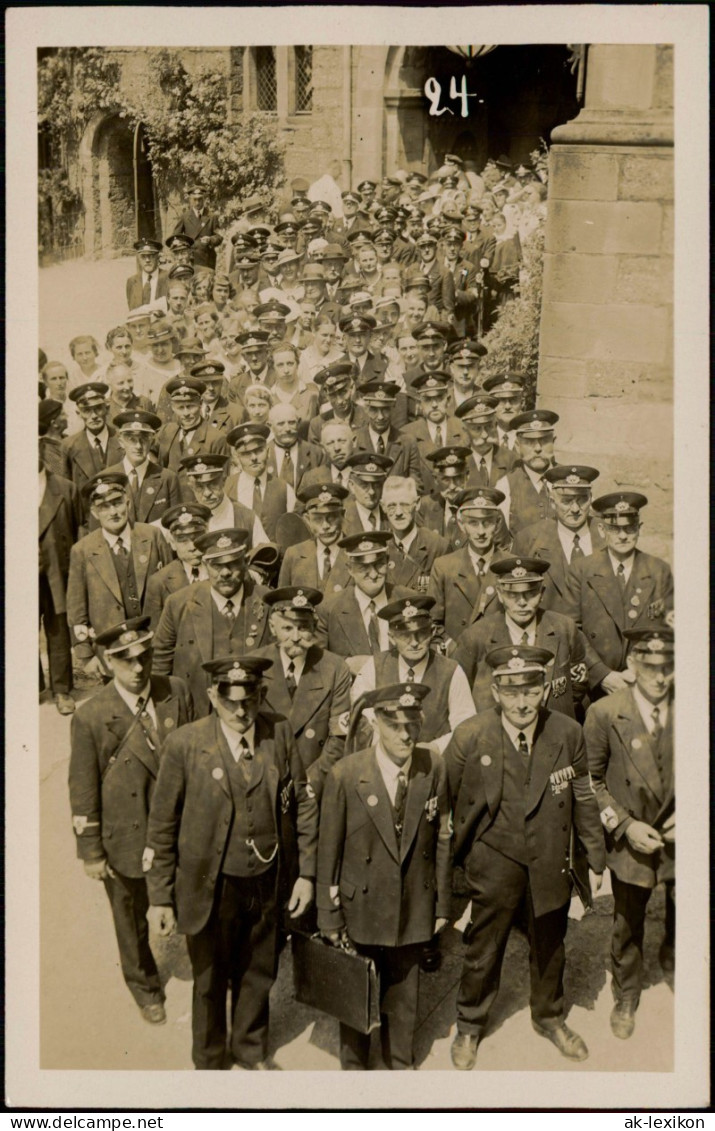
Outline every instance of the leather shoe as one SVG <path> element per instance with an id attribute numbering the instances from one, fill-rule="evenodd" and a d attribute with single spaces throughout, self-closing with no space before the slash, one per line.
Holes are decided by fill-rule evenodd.
<path id="1" fill-rule="evenodd" d="M 63 693 L 57 693 L 56 698 L 56 705 L 58 712 L 62 715 L 69 715 L 75 712 L 75 701 L 69 694 Z"/>
<path id="2" fill-rule="evenodd" d="M 624 1040 L 630 1038 L 635 1028 L 635 1014 L 636 1008 L 632 1003 L 625 1001 L 616 1002 L 610 1015 L 610 1025 L 613 1035 L 620 1039 Z"/>
<path id="3" fill-rule="evenodd" d="M 454 1067 L 463 1071 L 471 1070 L 476 1063 L 479 1035 L 458 1032 L 453 1041 L 451 1048 L 451 1057 Z"/>
<path id="4" fill-rule="evenodd" d="M 166 1014 L 164 1006 L 160 1001 L 142 1005 L 140 1011 L 143 1019 L 151 1024 L 158 1025 L 166 1023 Z"/>
<path id="5" fill-rule="evenodd" d="M 670 973 L 674 972 L 675 964 L 675 950 L 673 945 L 664 942 L 661 947 L 659 953 L 659 963 L 664 973 Z"/>
<path id="6" fill-rule="evenodd" d="M 264 1059 L 253 1064 L 245 1064 L 238 1061 L 234 1061 L 232 1066 L 234 1070 L 256 1071 L 277 1070 L 282 1070 L 272 1057 L 269 1056 Z"/>
<path id="7" fill-rule="evenodd" d="M 563 1023 L 554 1028 L 545 1028 L 532 1021 L 532 1025 L 536 1033 L 551 1041 L 563 1056 L 574 1061 L 582 1061 L 588 1058 L 589 1054 L 588 1049 L 582 1038 Z"/>

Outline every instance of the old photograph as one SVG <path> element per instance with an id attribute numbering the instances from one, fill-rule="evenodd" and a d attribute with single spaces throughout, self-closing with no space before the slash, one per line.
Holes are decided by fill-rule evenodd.
<path id="1" fill-rule="evenodd" d="M 675 789 L 686 757 L 675 709 L 676 619 L 674 250 L 678 49 L 670 38 L 502 36 L 502 43 L 444 45 L 480 23 L 440 24 L 418 44 L 383 18 L 373 41 L 298 42 L 300 23 L 285 35 L 208 36 L 126 38 L 38 37 L 35 50 L 36 180 L 24 187 L 37 217 L 37 323 L 39 708 L 37 737 L 39 1005 L 36 1056 L 40 1073 L 187 1073 L 194 1071 L 360 1072 L 437 1071 L 443 1103 L 474 1074 L 535 1073 L 556 1081 L 676 1072 L 682 946 L 694 904 L 677 900 Z"/>

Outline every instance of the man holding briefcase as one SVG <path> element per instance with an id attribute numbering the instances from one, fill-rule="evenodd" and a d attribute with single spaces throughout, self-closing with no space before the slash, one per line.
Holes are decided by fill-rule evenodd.
<path id="1" fill-rule="evenodd" d="M 417 1008 L 420 957 L 425 943 L 448 923 L 451 883 L 451 824 L 446 772 L 441 758 L 417 743 L 423 720 L 421 703 L 430 690 L 425 684 L 397 683 L 368 692 L 365 705 L 374 709 L 377 743 L 338 762 L 329 773 L 323 795 L 318 854 L 317 892 L 318 926 L 333 945 L 353 948 L 374 960 L 380 979 L 381 1035 L 383 1058 L 388 1069 L 411 1069 L 414 1065 L 413 1045 Z M 340 1023 L 340 1055 L 342 1069 L 367 1070 L 371 1037 Z"/>

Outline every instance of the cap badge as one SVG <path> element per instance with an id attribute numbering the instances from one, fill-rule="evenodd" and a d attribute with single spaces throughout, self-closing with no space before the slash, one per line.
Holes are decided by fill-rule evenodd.
<path id="1" fill-rule="evenodd" d="M 297 594 L 293 597 L 292 602 L 293 606 L 297 608 L 303 608 L 309 604 L 308 598 L 299 590 Z"/>
<path id="2" fill-rule="evenodd" d="M 629 510 L 629 504 L 624 500 L 619 500 L 615 505 L 615 511 L 622 513 Z"/>
<path id="3" fill-rule="evenodd" d="M 332 502 L 333 498 L 332 494 L 327 491 L 322 491 L 318 497 L 318 502 L 325 504 Z"/>
<path id="4" fill-rule="evenodd" d="M 402 611 L 402 616 L 406 619 L 414 618 L 419 616 L 419 610 L 414 606 L 408 602 L 404 607 Z"/>
<path id="5" fill-rule="evenodd" d="M 373 550 L 375 545 L 368 541 L 364 541 L 359 544 L 358 549 L 359 552 L 367 552 Z"/>
<path id="6" fill-rule="evenodd" d="M 230 537 L 224 535 L 219 538 L 216 543 L 216 547 L 219 549 L 226 549 L 232 547 L 232 542 Z"/>
<path id="7" fill-rule="evenodd" d="M 248 678 L 248 673 L 238 663 L 234 663 L 233 667 L 229 670 L 228 676 L 231 682 L 237 682 Z"/>
<path id="8" fill-rule="evenodd" d="M 490 505 L 489 500 L 482 496 L 478 496 L 473 502 L 474 506 L 481 507 L 487 507 Z"/>
<path id="9" fill-rule="evenodd" d="M 659 637 L 654 637 L 647 642 L 647 651 L 654 653 L 660 653 L 665 651 L 665 642 Z"/>
<path id="10" fill-rule="evenodd" d="M 567 485 L 578 485 L 580 482 L 580 477 L 576 474 L 569 474 L 564 481 Z"/>
<path id="11" fill-rule="evenodd" d="M 526 661 L 521 657 L 517 655 L 509 659 L 507 666 L 509 669 L 514 671 L 521 670 L 525 667 Z"/>
<path id="12" fill-rule="evenodd" d="M 375 473 L 379 470 L 376 464 L 372 462 L 366 464 L 364 470 L 371 473 Z"/>
<path id="13" fill-rule="evenodd" d="M 194 471 L 198 473 L 202 473 L 206 472 L 210 470 L 208 466 L 204 462 L 200 462 L 194 465 Z"/>
<path id="14" fill-rule="evenodd" d="M 192 514 L 189 512 L 184 512 L 179 515 L 177 520 L 179 525 L 185 526 L 191 523 L 192 519 Z"/>
<path id="15" fill-rule="evenodd" d="M 134 642 L 138 639 L 138 633 L 134 630 L 128 630 L 120 635 L 118 642 L 122 645 L 127 645 Z"/>
<path id="16" fill-rule="evenodd" d="M 514 568 L 511 572 L 511 576 L 515 579 L 522 578 L 527 575 L 527 571 L 523 566 L 519 566 Z"/>
<path id="17" fill-rule="evenodd" d="M 415 696 L 409 693 L 404 693 L 399 699 L 399 705 L 406 708 L 416 706 L 417 700 Z"/>
<path id="18" fill-rule="evenodd" d="M 445 462 L 447 465 L 452 466 L 458 463 L 459 459 L 457 455 L 452 453 L 446 457 Z"/>

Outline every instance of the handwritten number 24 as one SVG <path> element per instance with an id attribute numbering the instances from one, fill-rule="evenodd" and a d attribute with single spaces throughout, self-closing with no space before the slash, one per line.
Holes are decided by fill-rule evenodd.
<path id="1" fill-rule="evenodd" d="M 441 85 L 435 77 L 430 77 L 425 81 L 424 92 L 431 104 L 429 111 L 430 116 L 440 116 L 446 112 L 454 114 L 453 110 L 447 106 L 439 108 L 439 104 L 442 91 Z M 449 98 L 461 100 L 461 118 L 468 118 L 469 111 L 468 98 L 477 98 L 477 94 L 468 94 L 466 76 L 463 74 L 459 90 L 454 76 L 450 78 Z"/>

